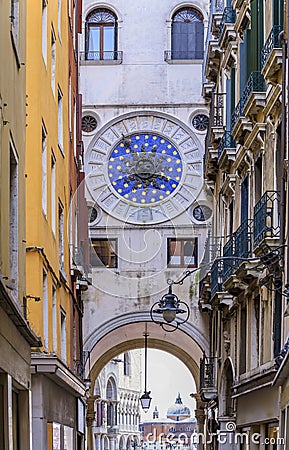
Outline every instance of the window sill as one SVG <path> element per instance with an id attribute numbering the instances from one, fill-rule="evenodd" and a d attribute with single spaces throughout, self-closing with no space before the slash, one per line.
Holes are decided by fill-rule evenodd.
<path id="1" fill-rule="evenodd" d="M 201 64 L 203 63 L 203 59 L 165 59 L 165 62 L 168 64 L 191 64 L 195 65 L 197 64 Z"/>
<path id="2" fill-rule="evenodd" d="M 85 66 L 105 65 L 118 65 L 122 64 L 122 59 L 118 59 L 120 60 L 82 60 L 80 61 L 80 65 Z"/>
<path id="3" fill-rule="evenodd" d="M 198 266 L 194 265 L 174 265 L 168 264 L 167 268 L 170 269 L 198 269 Z"/>

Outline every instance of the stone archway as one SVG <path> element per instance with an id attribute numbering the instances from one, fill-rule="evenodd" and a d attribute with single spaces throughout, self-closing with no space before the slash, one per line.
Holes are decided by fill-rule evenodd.
<path id="1" fill-rule="evenodd" d="M 89 368 L 88 361 L 86 365 L 86 373 L 91 379 L 93 384 L 102 369 L 112 358 L 125 351 L 138 348 L 142 348 L 144 344 L 143 334 L 146 321 L 148 334 L 148 347 L 165 351 L 180 359 L 189 369 L 196 383 L 197 389 L 199 388 L 199 362 L 204 351 L 208 353 L 208 342 L 205 336 L 195 327 L 191 324 L 184 324 L 182 330 L 177 330 L 172 333 L 164 332 L 160 326 L 149 321 L 149 314 L 140 314 L 132 313 L 112 320 L 108 324 L 96 329 L 86 340 L 84 344 L 86 352 L 90 353 L 90 374 L 88 374 Z M 143 322 L 143 331 L 142 328 L 139 322 Z"/>
<path id="2" fill-rule="evenodd" d="M 172 333 L 166 332 L 158 325 L 149 320 L 149 315 L 145 313 L 131 313 L 113 319 L 108 323 L 98 328 L 85 340 L 85 350 L 89 353 L 90 357 L 86 364 L 86 376 L 90 378 L 93 386 L 102 368 L 113 358 L 126 351 L 139 348 L 143 348 L 144 344 L 143 334 L 146 328 L 149 335 L 148 340 L 148 347 L 164 351 L 171 354 L 184 363 L 191 373 L 195 381 L 197 393 L 199 389 L 199 362 L 205 350 L 208 354 L 209 345 L 205 335 L 201 333 L 199 329 L 190 323 L 184 324 L 182 329 Z M 203 433 L 203 422 L 199 421 L 199 431 Z M 88 442 L 92 442 L 89 437 L 93 430 L 88 427 Z M 198 396 L 196 396 L 197 406 L 197 412 L 200 407 L 198 400 Z M 89 446 L 88 450 L 93 450 Z"/>
<path id="3" fill-rule="evenodd" d="M 234 409 L 233 407 L 232 390 L 234 375 L 232 363 L 230 358 L 227 358 L 224 363 L 222 372 L 220 389 L 219 412 L 220 416 L 229 417 L 233 416 Z"/>

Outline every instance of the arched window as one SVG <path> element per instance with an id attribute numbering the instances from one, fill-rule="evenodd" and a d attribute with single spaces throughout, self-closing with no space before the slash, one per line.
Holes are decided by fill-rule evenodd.
<path id="1" fill-rule="evenodd" d="M 130 362 L 129 353 L 125 352 L 127 353 L 124 353 L 124 375 L 130 375 Z"/>
<path id="2" fill-rule="evenodd" d="M 106 389 L 107 411 L 107 426 L 110 427 L 117 425 L 117 391 L 116 384 L 113 378 L 109 378 L 107 382 Z"/>
<path id="3" fill-rule="evenodd" d="M 201 13 L 193 8 L 187 7 L 178 10 L 174 15 L 172 21 L 172 53 L 171 59 L 185 60 L 190 59 L 202 59 L 204 51 L 204 32 L 203 17 Z"/>
<path id="4" fill-rule="evenodd" d="M 104 8 L 93 10 L 87 17 L 86 22 L 86 44 L 85 52 L 87 60 L 112 60 L 117 59 L 117 18 L 112 12 Z"/>

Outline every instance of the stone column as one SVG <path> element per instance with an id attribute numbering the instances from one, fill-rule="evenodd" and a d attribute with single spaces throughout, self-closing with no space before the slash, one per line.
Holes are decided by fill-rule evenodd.
<path id="1" fill-rule="evenodd" d="M 116 450 L 116 437 L 109 437 L 109 446 L 110 450 Z"/>
<path id="2" fill-rule="evenodd" d="M 99 434 L 95 435 L 95 450 L 101 450 L 101 438 Z"/>
<path id="3" fill-rule="evenodd" d="M 205 444 L 206 440 L 206 434 L 205 425 L 206 413 L 205 409 L 206 405 L 201 399 L 201 398 L 200 394 L 192 394 L 191 397 L 195 398 L 196 402 L 195 416 L 197 421 L 198 431 L 198 438 L 199 436 L 198 445 L 198 450 L 202 450 L 206 448 Z"/>
<path id="4" fill-rule="evenodd" d="M 94 405 L 96 397 L 94 396 L 89 396 L 86 401 L 87 407 L 86 415 L 87 433 L 87 450 L 95 450 L 94 447 L 93 431 L 93 427 L 95 419 L 95 414 Z"/>
<path id="5" fill-rule="evenodd" d="M 234 442 L 236 441 L 235 432 L 236 426 L 234 417 L 219 417 L 218 420 L 220 428 L 219 433 L 218 439 L 219 443 L 219 450 L 233 450 L 237 448 L 237 443 Z"/>

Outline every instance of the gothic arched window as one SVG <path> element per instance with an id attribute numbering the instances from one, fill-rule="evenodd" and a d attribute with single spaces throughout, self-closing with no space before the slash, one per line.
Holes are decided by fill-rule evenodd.
<path id="1" fill-rule="evenodd" d="M 190 7 L 186 7 L 178 10 L 174 15 L 172 21 L 172 48 L 171 59 L 180 60 L 184 60 L 203 59 L 204 47 L 204 32 L 203 17 L 201 13 L 195 9 Z"/>
<path id="2" fill-rule="evenodd" d="M 104 8 L 100 8 L 92 11 L 86 18 L 86 33 L 85 52 L 87 60 L 110 60 L 117 59 L 117 17 L 109 10 Z"/>

